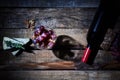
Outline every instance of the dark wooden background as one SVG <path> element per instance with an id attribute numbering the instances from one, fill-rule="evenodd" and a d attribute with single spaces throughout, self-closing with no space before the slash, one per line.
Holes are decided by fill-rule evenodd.
<path id="1" fill-rule="evenodd" d="M 32 31 L 26 27 L 25 21 L 28 20 L 34 19 L 36 21 L 35 25 L 38 26 L 41 24 L 45 25 L 47 28 L 51 28 L 52 29 L 56 32 L 57 36 L 62 35 L 66 35 L 71 37 L 76 40 L 79 44 L 86 46 L 87 42 L 86 41 L 86 35 L 91 22 L 95 14 L 97 8 L 99 4 L 99 0 L 9 0 L 1 0 L 0 3 L 0 49 L 2 49 L 2 41 L 4 36 L 10 37 L 23 38 L 30 38 L 33 33 L 33 31 Z M 51 50 L 34 50 L 35 54 L 24 52 L 20 55 L 18 57 L 14 56 L 9 52 L 5 52 L 1 51 L 0 58 L 0 78 L 7 79 L 20 80 L 22 79 L 27 80 L 25 79 L 34 80 L 32 79 L 39 80 L 81 80 L 89 80 L 87 79 L 94 80 L 112 80 L 115 78 L 116 80 L 120 80 L 120 76 L 119 78 L 120 72 L 117 70 L 112 70 L 111 67 L 108 67 L 108 71 L 104 70 L 99 71 L 94 68 L 85 70 L 73 70 L 74 68 L 74 63 L 70 61 L 66 65 L 60 66 L 62 65 L 57 65 L 57 67 L 51 66 L 51 64 L 46 66 L 42 65 L 41 67 L 41 63 L 54 63 L 64 62 L 65 60 L 60 59 L 54 55 L 53 51 Z M 115 61 L 114 62 L 114 57 L 112 56 L 110 51 L 100 50 L 95 61 L 95 63 L 104 64 L 110 64 L 114 65 Z M 77 58 L 81 58 L 83 54 L 83 50 L 70 49 L 77 55 Z M 119 19 L 116 25 L 116 27 L 115 32 L 118 28 L 120 23 L 120 19 Z M 54 70 L 46 70 L 47 68 L 50 69 L 56 69 Z M 60 70 L 63 69 L 65 70 Z M 66 70 L 69 69 L 71 70 Z"/>
<path id="2" fill-rule="evenodd" d="M 16 0 L 10 0 L 12 1 L 6 0 L 1 0 L 0 3 L 0 7 L 97 7 L 99 3 L 100 0 L 20 0 L 22 1 Z"/>

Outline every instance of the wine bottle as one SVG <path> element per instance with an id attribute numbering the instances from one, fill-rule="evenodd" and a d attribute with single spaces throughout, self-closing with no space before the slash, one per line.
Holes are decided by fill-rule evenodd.
<path id="1" fill-rule="evenodd" d="M 106 34 L 108 28 L 114 28 L 115 23 L 119 15 L 119 0 L 114 0 L 116 1 L 112 0 L 101 0 L 99 6 L 96 11 L 95 15 L 88 31 L 87 36 L 87 40 L 88 44 L 86 49 L 85 50 L 81 61 L 84 63 L 86 63 L 90 65 L 92 65 L 94 62 L 94 60 L 99 50 L 100 46 L 101 43 L 103 42 L 105 34 Z"/>

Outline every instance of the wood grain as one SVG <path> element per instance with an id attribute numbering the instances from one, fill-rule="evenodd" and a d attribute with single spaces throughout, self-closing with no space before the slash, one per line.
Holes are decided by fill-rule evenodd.
<path id="1" fill-rule="evenodd" d="M 59 69 L 57 70 L 62 69 L 75 69 L 76 60 L 77 62 L 79 61 L 80 63 L 81 59 L 82 55 L 83 57 L 83 51 L 85 50 L 73 50 L 71 51 L 75 54 L 73 55 L 75 56 L 68 58 L 68 60 L 61 59 L 60 56 L 56 56 L 55 54 L 57 53 L 55 53 L 51 50 L 34 50 L 34 53 L 36 54 L 25 52 L 24 52 L 18 56 L 17 57 L 13 56 L 10 52 L 8 52 L 5 54 L 6 53 L 1 53 L 0 56 L 1 58 L 0 59 L 1 67 L 0 65 L 0 70 L 5 69 L 9 69 L 7 70 L 11 69 L 15 70 L 19 69 L 17 70 L 26 69 Z M 100 50 L 98 53 L 96 58 L 94 64 L 102 64 L 111 63 L 109 62 L 114 61 L 114 59 L 111 53 L 112 52 L 108 52 Z M 91 68 L 94 69 L 96 68 Z M 64 54 L 66 54 L 65 52 Z"/>
<path id="2" fill-rule="evenodd" d="M 35 27 L 38 27 L 39 25 L 43 25 L 49 28 L 88 28 L 92 20 L 94 15 L 95 15 L 96 9 L 97 8 L 1 8 L 0 13 L 0 19 L 1 25 L 0 23 L 0 28 L 16 28 L 14 29 L 19 28 L 17 29 L 25 28 L 23 29 L 27 28 L 27 26 L 25 22 L 28 20 L 32 20 L 31 19 L 35 20 Z"/>
<path id="3" fill-rule="evenodd" d="M 26 37 L 30 38 L 33 32 L 26 28 L 25 20 L 29 20 L 34 19 L 36 20 L 36 26 L 40 26 L 40 23 L 47 25 L 47 28 L 51 28 L 54 29 L 57 35 L 67 35 L 73 38 L 77 41 L 83 45 L 86 45 L 86 34 L 97 8 L 99 3 L 99 0 L 51 0 L 16 0 L 9 0 L 11 1 L 5 0 L 0 0 L 0 23 L 1 21 L 0 28 L 0 50 L 2 47 L 2 40 L 4 36 L 13 37 L 26 38 Z M 115 80 L 120 80 L 120 71 L 114 71 L 111 69 L 119 69 L 120 65 L 120 64 L 117 64 L 117 67 L 114 67 L 115 64 L 110 62 L 114 62 L 114 58 L 109 51 L 100 50 L 95 60 L 95 64 L 102 64 L 104 65 L 102 69 L 106 70 L 107 69 L 110 71 L 99 71 L 93 70 L 96 68 L 92 68 L 92 70 L 72 70 L 76 67 L 75 66 L 74 60 L 68 60 L 68 61 L 61 59 L 57 56 L 55 54 L 52 50 L 33 50 L 34 54 L 26 52 L 24 52 L 20 55 L 18 57 L 14 56 L 9 52 L 4 52 L 0 51 L 0 79 L 7 80 L 81 80 Z M 71 50 L 76 54 L 72 57 L 75 59 L 80 60 L 83 54 L 83 50 Z M 120 18 L 116 25 L 117 27 L 116 32 L 119 28 Z M 47 8 L 49 7 L 58 7 L 56 8 Z M 48 7 L 46 8 L 40 8 L 42 7 Z M 70 8 L 70 7 L 74 7 L 75 8 Z"/>
<path id="4" fill-rule="evenodd" d="M 0 7 L 97 7 L 99 3 L 99 0 L 91 0 L 93 1 L 89 0 L 49 0 L 51 1 L 47 0 L 24 0 L 26 1 L 22 0 L 18 1 L 20 0 L 10 0 L 12 1 L 6 0 L 1 0 L 0 3 Z"/>
<path id="5" fill-rule="evenodd" d="M 37 71 L 33 70 L 35 71 L 1 71 L 0 74 L 0 78 L 6 80 L 10 80 L 8 79 L 15 80 L 28 80 L 26 79 L 33 80 L 81 80 L 79 79 L 84 80 L 93 80 L 91 79 L 96 80 L 94 79 L 103 80 L 112 80 L 117 79 L 115 80 L 120 80 L 120 72 L 118 71 L 87 71 L 89 70 L 84 71 L 68 70 L 70 71 L 66 70 L 58 70 L 54 71 L 56 70 L 48 71 L 50 70 L 43 71 L 39 70 L 41 71 Z"/>

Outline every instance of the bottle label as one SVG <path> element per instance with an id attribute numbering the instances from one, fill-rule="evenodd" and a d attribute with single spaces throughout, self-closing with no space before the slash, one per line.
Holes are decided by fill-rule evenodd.
<path id="1" fill-rule="evenodd" d="M 84 54 L 82 58 L 82 62 L 86 63 L 91 52 L 90 48 L 89 47 L 85 49 Z"/>

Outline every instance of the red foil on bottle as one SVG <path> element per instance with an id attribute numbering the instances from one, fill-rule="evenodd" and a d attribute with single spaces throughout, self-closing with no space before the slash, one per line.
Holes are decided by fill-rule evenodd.
<path id="1" fill-rule="evenodd" d="M 81 61 L 85 63 L 86 63 L 91 52 L 90 48 L 89 47 L 85 49 L 84 54 Z"/>

